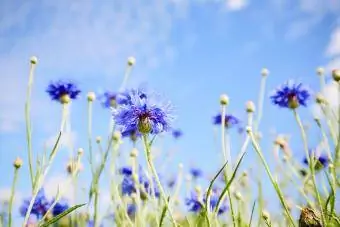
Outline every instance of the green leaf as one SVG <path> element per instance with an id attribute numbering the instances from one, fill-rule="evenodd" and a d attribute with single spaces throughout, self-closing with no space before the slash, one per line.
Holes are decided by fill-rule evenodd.
<path id="1" fill-rule="evenodd" d="M 65 216 L 77 209 L 85 205 L 86 204 L 78 204 L 80 205 L 76 205 L 68 209 L 62 213 L 56 216 L 44 223 L 39 226 L 40 227 L 46 227 L 56 222 Z"/>
<path id="2" fill-rule="evenodd" d="M 252 220 L 253 216 L 256 203 L 256 199 L 253 204 L 250 218 L 249 223 L 249 225 L 247 226 L 251 227 Z"/>
<path id="3" fill-rule="evenodd" d="M 217 178 L 224 169 L 226 166 L 228 162 L 227 161 L 217 173 L 211 181 L 206 195 L 205 208 L 208 209 L 208 198 L 210 195 L 213 185 Z"/>
<path id="4" fill-rule="evenodd" d="M 167 208 L 168 208 L 166 204 L 165 204 L 162 210 L 161 219 L 160 220 L 159 227 L 161 227 L 163 224 L 164 219 L 166 214 Z M 170 200 L 170 195 L 167 200 L 168 200 L 168 204 Z"/>
<path id="5" fill-rule="evenodd" d="M 238 169 L 239 169 L 239 167 L 246 153 L 245 151 L 240 158 L 233 172 L 231 177 L 226 186 L 223 190 L 219 198 L 214 212 L 217 213 L 223 198 L 224 198 L 224 197 L 235 177 Z"/>

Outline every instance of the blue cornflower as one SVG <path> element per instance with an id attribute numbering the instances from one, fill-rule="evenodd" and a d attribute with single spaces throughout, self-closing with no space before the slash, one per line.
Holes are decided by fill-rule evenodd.
<path id="1" fill-rule="evenodd" d="M 310 91 L 301 84 L 303 83 L 295 83 L 291 80 L 289 80 L 276 89 L 270 97 L 271 101 L 272 100 L 273 104 L 280 106 L 278 107 L 286 108 L 295 109 L 301 105 L 303 106 L 307 106 L 307 102 L 310 97 Z"/>
<path id="2" fill-rule="evenodd" d="M 117 93 L 112 92 L 108 91 L 106 91 L 100 98 L 102 106 L 105 108 L 109 108 L 111 107 L 115 108 L 117 105 Z"/>
<path id="3" fill-rule="evenodd" d="M 130 217 L 135 215 L 136 211 L 136 205 L 134 204 L 128 204 L 127 208 L 127 212 Z"/>
<path id="4" fill-rule="evenodd" d="M 119 173 L 125 176 L 131 176 L 132 174 L 132 168 L 130 167 L 123 167 L 119 169 Z"/>
<path id="5" fill-rule="evenodd" d="M 226 114 L 225 117 L 224 123 L 226 128 L 230 128 L 240 123 L 240 120 L 234 116 L 230 114 Z M 217 114 L 217 115 L 213 117 L 213 123 L 216 125 L 221 125 L 222 123 L 221 117 L 222 118 L 221 114 Z"/>
<path id="6" fill-rule="evenodd" d="M 191 212 L 195 212 L 196 213 L 200 212 L 203 207 L 203 205 L 199 199 L 197 195 L 197 194 L 192 192 L 190 197 L 188 198 L 186 198 L 185 205 L 189 207 L 189 211 Z"/>
<path id="7" fill-rule="evenodd" d="M 191 197 L 186 199 L 186 205 L 189 206 L 189 211 L 197 213 L 199 213 L 203 207 L 203 203 L 204 205 L 206 201 L 205 195 L 202 203 L 199 199 L 197 193 L 191 193 Z M 219 198 L 216 193 L 213 193 L 210 197 L 210 209 L 213 210 L 216 208 L 217 204 Z M 228 210 L 228 206 L 224 204 L 222 204 L 217 212 L 219 216 Z"/>
<path id="8" fill-rule="evenodd" d="M 124 177 L 122 182 L 121 185 L 121 190 L 123 195 L 131 195 L 131 194 L 136 192 L 135 184 L 132 178 L 133 177 Z"/>
<path id="9" fill-rule="evenodd" d="M 147 95 L 146 92 L 141 89 L 131 89 L 117 94 L 117 103 L 120 105 L 129 105 L 133 104 L 133 96 L 136 96 L 140 98 L 141 99 L 147 99 Z"/>
<path id="10" fill-rule="evenodd" d="M 60 201 L 56 203 L 52 210 L 53 217 L 54 216 L 56 216 L 62 213 L 68 209 L 69 208 L 69 204 L 65 201 Z M 52 204 L 54 201 L 54 200 L 50 203 Z"/>
<path id="11" fill-rule="evenodd" d="M 173 178 L 171 179 L 167 182 L 167 186 L 170 188 L 173 188 L 176 182 L 176 180 L 177 179 Z"/>
<path id="12" fill-rule="evenodd" d="M 132 91 L 130 93 L 131 103 L 128 105 L 119 105 L 118 109 L 113 111 L 113 116 L 117 125 L 121 126 L 122 135 L 128 131 L 137 130 L 143 134 L 151 133 L 152 134 L 158 134 L 164 131 L 168 131 L 170 128 L 170 121 L 171 117 L 169 111 L 170 113 L 170 105 L 157 105 L 152 102 L 147 95 L 141 95 L 137 93 Z"/>
<path id="13" fill-rule="evenodd" d="M 312 160 L 313 154 L 314 153 L 314 157 L 314 161 L 317 160 L 314 167 L 317 171 L 322 169 L 323 168 L 328 166 L 330 160 L 329 160 L 328 156 L 324 154 L 320 154 L 320 155 L 315 154 L 315 152 L 312 151 L 314 150 L 310 150 L 310 156 Z M 308 165 L 308 160 L 306 156 L 303 160 L 303 163 L 307 165 Z"/>
<path id="14" fill-rule="evenodd" d="M 190 175 L 191 173 L 192 177 L 197 178 L 201 177 L 203 174 L 201 170 L 197 168 L 191 168 L 190 171 Z"/>
<path id="15" fill-rule="evenodd" d="M 31 212 L 31 215 L 35 215 L 38 220 L 42 218 L 46 213 L 48 210 L 50 206 L 50 202 L 47 199 L 45 195 L 45 193 L 43 189 L 41 189 L 38 193 L 34 202 L 33 205 Z M 31 199 L 25 199 L 23 202 L 23 203 L 20 208 L 20 214 L 24 217 L 26 214 L 27 213 L 30 202 Z"/>
<path id="16" fill-rule="evenodd" d="M 177 129 L 175 130 L 174 131 L 173 129 L 172 134 L 175 139 L 177 139 L 183 135 L 183 132 L 181 130 Z"/>
<path id="17" fill-rule="evenodd" d="M 130 137 L 130 138 L 134 143 L 140 136 L 141 138 L 141 133 L 137 130 L 139 129 L 131 129 L 133 128 L 129 129 L 124 131 L 122 131 L 121 135 L 122 133 L 122 137 Z"/>
<path id="18" fill-rule="evenodd" d="M 76 84 L 75 84 L 72 82 L 68 82 L 60 80 L 56 82 L 51 82 L 48 86 L 47 90 L 46 91 L 50 96 L 52 100 L 58 101 L 64 104 L 69 102 L 71 98 L 72 99 L 76 99 L 81 91 L 77 88 Z"/>

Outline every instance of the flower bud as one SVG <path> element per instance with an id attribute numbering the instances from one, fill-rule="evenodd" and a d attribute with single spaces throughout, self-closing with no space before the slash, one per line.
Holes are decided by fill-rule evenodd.
<path id="1" fill-rule="evenodd" d="M 37 64 L 38 60 L 36 56 L 32 56 L 30 59 L 30 63 L 33 64 Z"/>
<path id="2" fill-rule="evenodd" d="M 196 186 L 195 189 L 196 193 L 199 194 L 200 194 L 202 190 L 200 186 Z"/>
<path id="3" fill-rule="evenodd" d="M 246 128 L 246 132 L 249 133 L 253 130 L 252 129 L 251 126 L 247 126 Z"/>
<path id="4" fill-rule="evenodd" d="M 264 77 L 268 76 L 269 74 L 269 70 L 267 68 L 263 68 L 261 71 L 261 75 Z"/>
<path id="5" fill-rule="evenodd" d="M 334 69 L 332 72 L 332 76 L 334 80 L 334 81 L 339 82 L 340 80 L 340 69 Z"/>
<path id="6" fill-rule="evenodd" d="M 138 155 L 138 150 L 135 148 L 133 148 L 130 154 L 130 157 L 137 157 Z"/>
<path id="7" fill-rule="evenodd" d="M 240 201 L 243 199 L 242 194 L 240 192 L 236 192 L 235 194 L 235 198 Z"/>
<path id="8" fill-rule="evenodd" d="M 101 138 L 102 137 L 98 136 L 96 138 L 96 143 L 100 144 L 99 143 L 101 142 Z"/>
<path id="9" fill-rule="evenodd" d="M 139 180 L 139 178 L 137 174 L 135 172 L 133 175 L 132 173 L 132 178 L 134 182 L 138 182 Z"/>
<path id="10" fill-rule="evenodd" d="M 228 105 L 229 103 L 229 98 L 226 94 L 222 94 L 220 97 L 220 104 L 223 105 Z"/>
<path id="11" fill-rule="evenodd" d="M 60 97 L 60 101 L 62 104 L 66 104 L 70 103 L 71 99 L 69 95 L 67 94 L 65 94 Z"/>
<path id="12" fill-rule="evenodd" d="M 143 118 L 145 119 L 141 119 L 138 124 L 138 130 L 143 134 L 147 134 L 151 132 L 152 128 L 150 121 L 148 118 Z"/>
<path id="13" fill-rule="evenodd" d="M 270 219 L 270 215 L 268 211 L 264 210 L 263 209 L 262 214 L 263 219 L 268 220 Z"/>
<path id="14" fill-rule="evenodd" d="M 21 158 L 17 157 L 14 162 L 13 164 L 16 169 L 18 169 L 22 166 L 23 162 Z"/>
<path id="15" fill-rule="evenodd" d="M 121 133 L 119 131 L 115 131 L 113 135 L 113 140 L 117 142 L 121 140 Z"/>
<path id="16" fill-rule="evenodd" d="M 251 113 L 255 112 L 255 105 L 252 101 L 248 101 L 246 104 L 246 111 L 249 113 Z"/>
<path id="17" fill-rule="evenodd" d="M 84 152 L 83 148 L 79 148 L 77 151 L 78 155 L 80 155 L 81 156 Z"/>
<path id="18" fill-rule="evenodd" d="M 318 67 L 316 71 L 319 76 L 325 75 L 324 74 L 324 68 L 320 67 Z"/>
<path id="19" fill-rule="evenodd" d="M 280 148 L 284 148 L 286 144 L 286 140 L 281 136 L 279 136 L 275 139 L 274 144 L 279 146 Z"/>
<path id="20" fill-rule="evenodd" d="M 326 103 L 326 99 L 325 98 L 321 93 L 317 93 L 315 99 L 318 104 L 321 104 Z"/>
<path id="21" fill-rule="evenodd" d="M 133 66 L 135 64 L 136 60 L 134 57 L 129 57 L 128 60 L 128 64 L 129 66 Z"/>
<path id="22" fill-rule="evenodd" d="M 93 102 L 96 98 L 96 96 L 94 92 L 88 92 L 87 97 L 87 98 L 89 102 Z"/>

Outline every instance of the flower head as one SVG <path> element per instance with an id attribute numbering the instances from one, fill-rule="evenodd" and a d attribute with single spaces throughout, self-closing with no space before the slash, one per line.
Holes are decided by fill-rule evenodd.
<path id="1" fill-rule="evenodd" d="M 225 127 L 230 128 L 240 123 L 240 120 L 234 116 L 230 114 L 226 114 L 225 117 L 224 121 L 225 125 Z M 221 114 L 217 114 L 217 115 L 213 117 L 213 122 L 215 125 L 219 125 L 222 124 L 222 120 L 221 120 L 222 118 Z"/>
<path id="2" fill-rule="evenodd" d="M 125 176 L 131 176 L 132 174 L 132 168 L 130 167 L 122 167 L 119 171 L 119 173 Z"/>
<path id="3" fill-rule="evenodd" d="M 322 169 L 323 168 L 328 166 L 329 164 L 329 159 L 327 155 L 323 154 L 317 154 L 312 150 L 310 150 L 310 158 L 316 162 L 314 167 L 317 171 Z M 303 163 L 307 165 L 308 165 L 308 160 L 306 156 L 303 160 Z"/>
<path id="4" fill-rule="evenodd" d="M 46 91 L 50 96 L 52 100 L 58 101 L 64 104 L 69 102 L 71 98 L 72 99 L 76 99 L 81 91 L 79 90 L 75 84 L 71 82 L 67 82 L 60 80 L 56 82 L 51 82 L 48 87 Z"/>
<path id="5" fill-rule="evenodd" d="M 288 81 L 282 85 L 278 88 L 276 90 L 270 97 L 273 103 L 274 104 L 280 106 L 278 107 L 294 109 L 300 106 L 300 105 L 305 106 L 307 106 L 307 102 L 310 97 L 310 91 L 301 84 L 303 83 L 295 83 L 292 81 Z"/>
<path id="6" fill-rule="evenodd" d="M 202 202 L 197 194 L 198 193 L 192 192 L 190 197 L 188 198 L 186 198 L 186 204 L 189 208 L 189 211 L 192 212 L 199 213 L 203 207 L 203 203 L 204 205 L 206 201 L 205 195 L 203 200 Z M 219 198 L 217 194 L 216 193 L 212 193 L 212 194 L 210 197 L 210 209 L 213 210 L 216 208 L 218 201 Z M 217 213 L 218 213 L 218 215 L 222 214 L 227 211 L 228 207 L 227 205 L 223 204 L 222 204 L 219 209 Z"/>
<path id="7" fill-rule="evenodd" d="M 33 205 L 31 212 L 31 215 L 35 215 L 37 219 L 40 219 L 45 215 L 48 210 L 50 206 L 50 202 L 47 199 L 45 195 L 45 193 L 43 189 L 41 189 L 38 193 L 34 202 Z M 23 203 L 20 208 L 20 214 L 24 217 L 26 214 L 27 213 L 30 202 L 31 199 L 25 199 L 23 202 Z"/>
<path id="8" fill-rule="evenodd" d="M 102 106 L 105 108 L 111 108 L 109 107 L 115 108 L 117 105 L 117 94 L 113 92 L 107 91 L 103 93 L 100 98 Z"/>
<path id="9" fill-rule="evenodd" d="M 148 96 L 143 93 L 136 92 L 136 90 L 132 90 L 129 95 L 130 96 L 125 96 L 127 104 L 118 106 L 117 110 L 113 110 L 113 116 L 117 125 L 121 127 L 122 134 L 123 136 L 126 132 L 130 132 L 135 130 L 143 134 L 158 134 L 162 132 L 170 130 L 170 122 L 171 118 L 170 113 L 170 104 L 162 105 L 155 104 Z"/>
<path id="10" fill-rule="evenodd" d="M 202 171 L 198 168 L 191 168 L 190 170 L 190 174 L 191 174 L 193 178 L 198 178 L 202 176 L 203 175 Z"/>
<path id="11" fill-rule="evenodd" d="M 177 139 L 183 135 L 183 132 L 181 130 L 177 129 L 175 130 L 174 131 L 173 129 L 172 134 L 175 139 Z"/>
<path id="12" fill-rule="evenodd" d="M 52 210 L 53 217 L 54 216 L 56 216 L 62 213 L 68 209 L 69 208 L 69 204 L 65 201 L 60 201 L 56 203 Z M 53 200 L 52 200 L 51 204 L 55 201 Z"/>

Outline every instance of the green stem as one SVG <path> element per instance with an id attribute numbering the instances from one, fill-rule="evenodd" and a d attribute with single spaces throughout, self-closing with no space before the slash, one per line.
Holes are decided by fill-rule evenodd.
<path id="1" fill-rule="evenodd" d="M 170 209 L 168 199 L 167 199 L 163 188 L 161 184 L 156 170 L 153 164 L 151 157 L 151 150 L 148 142 L 147 135 L 148 134 L 143 134 L 143 140 L 145 151 L 146 156 L 148 165 L 151 171 L 153 176 L 154 176 L 158 187 L 160 191 L 160 193 L 165 205 L 166 206 L 174 226 L 177 227 L 177 224 Z"/>
<path id="2" fill-rule="evenodd" d="M 99 225 L 98 222 L 98 200 L 99 196 L 97 195 L 99 195 L 97 189 L 98 191 L 98 187 L 96 187 L 94 194 L 94 227 L 97 227 Z"/>
<path id="3" fill-rule="evenodd" d="M 62 118 L 61 123 L 60 131 L 55 144 L 49 156 L 49 159 L 47 165 L 43 170 L 44 171 L 38 171 L 36 177 L 35 175 L 36 180 L 33 185 L 32 196 L 31 200 L 24 219 L 23 226 L 24 227 L 26 227 L 30 214 L 32 210 L 33 206 L 34 203 L 38 193 L 43 184 L 45 178 L 50 168 L 57 153 L 61 136 L 64 130 L 65 123 L 67 112 L 67 104 L 63 104 Z"/>
<path id="4" fill-rule="evenodd" d="M 315 173 L 314 164 L 315 166 L 314 157 L 314 153 L 313 155 L 313 159 L 311 159 L 309 152 L 307 138 L 303 125 L 299 116 L 296 110 L 294 109 L 293 113 L 299 127 L 300 128 L 304 146 L 305 153 L 309 166 L 310 171 L 311 173 L 312 181 L 316 195 L 319 206 L 322 221 L 323 225 L 326 225 L 325 220 L 322 203 L 321 199 L 316 183 Z"/>
<path id="5" fill-rule="evenodd" d="M 33 168 L 32 163 L 33 158 L 32 155 L 32 139 L 31 126 L 30 107 L 31 93 L 32 89 L 33 81 L 34 74 L 33 73 L 36 65 L 31 63 L 30 66 L 29 79 L 27 93 L 27 99 L 25 105 L 25 111 L 26 131 L 26 135 L 28 151 L 28 159 L 29 171 L 31 183 L 32 190 L 34 186 Z"/>
<path id="6" fill-rule="evenodd" d="M 11 227 L 12 225 L 12 209 L 14 197 L 15 191 L 16 181 L 17 183 L 18 171 L 20 169 L 15 167 L 14 174 L 13 182 L 12 185 L 11 189 L 11 193 L 8 209 L 8 226 Z"/>
<path id="7" fill-rule="evenodd" d="M 126 86 L 129 76 L 132 70 L 132 66 L 128 64 L 126 68 L 123 81 L 120 88 L 120 91 L 124 90 Z"/>
<path id="8" fill-rule="evenodd" d="M 283 193 L 281 191 L 278 185 L 275 181 L 271 173 L 268 165 L 264 158 L 260 148 L 258 144 L 256 139 L 254 137 L 253 133 L 250 131 L 248 131 L 248 133 L 252 141 L 252 144 L 260 159 L 264 167 L 277 194 L 279 198 L 281 203 L 284 208 L 289 219 L 291 223 L 294 227 L 296 226 L 293 218 L 291 215 L 287 205 L 284 199 Z"/>
<path id="9" fill-rule="evenodd" d="M 93 164 L 93 160 L 92 143 L 92 102 L 90 101 L 88 101 L 88 135 L 89 153 L 89 161 L 91 168 L 92 176 L 94 176 L 95 172 L 94 166 Z"/>
<path id="10" fill-rule="evenodd" d="M 260 91 L 258 99 L 258 113 L 256 121 L 254 124 L 254 129 L 255 133 L 257 133 L 259 128 L 260 122 L 262 118 L 263 106 L 263 104 L 265 93 L 266 80 L 267 76 L 262 76 L 261 80 Z"/>

